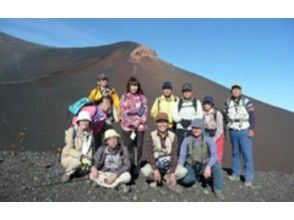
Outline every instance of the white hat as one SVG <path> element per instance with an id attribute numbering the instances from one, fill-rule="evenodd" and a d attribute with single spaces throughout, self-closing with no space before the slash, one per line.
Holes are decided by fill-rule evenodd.
<path id="1" fill-rule="evenodd" d="M 78 122 L 82 120 L 88 120 L 90 123 L 92 121 L 90 116 L 88 112 L 84 111 L 82 111 L 78 114 L 77 121 Z"/>
<path id="2" fill-rule="evenodd" d="M 104 140 L 105 142 L 108 138 L 115 137 L 120 138 L 120 135 L 113 129 L 110 129 L 106 130 L 106 131 L 104 135 Z"/>

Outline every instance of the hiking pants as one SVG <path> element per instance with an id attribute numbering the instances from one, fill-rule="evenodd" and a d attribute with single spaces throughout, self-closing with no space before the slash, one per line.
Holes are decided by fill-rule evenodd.
<path id="1" fill-rule="evenodd" d="M 66 175 L 70 175 L 74 173 L 81 164 L 81 161 L 79 159 L 69 156 L 66 157 L 61 159 L 61 163 L 62 165 L 65 169 L 65 173 Z"/>
<path id="2" fill-rule="evenodd" d="M 105 172 L 99 171 L 99 176 L 96 178 L 92 177 L 90 173 L 90 176 L 89 176 L 91 180 L 95 182 L 99 185 L 103 187 L 110 188 L 114 188 L 120 184 L 126 184 L 130 182 L 131 180 L 131 176 L 129 172 L 125 172 L 118 176 L 116 180 L 111 184 L 110 185 L 106 183 L 106 182 L 107 177 L 112 173 L 108 172 Z"/>
<path id="3" fill-rule="evenodd" d="M 198 170 L 196 171 L 192 165 L 186 163 L 184 167 L 188 170 L 187 174 L 182 180 L 183 185 L 188 186 L 190 186 L 200 181 L 200 177 L 203 175 L 204 171 L 204 169 L 201 169 L 199 172 Z M 223 175 L 222 168 L 217 162 L 216 164 L 212 166 L 211 171 L 212 169 L 212 182 L 213 190 L 222 190 L 223 186 Z"/>
<path id="4" fill-rule="evenodd" d="M 131 160 L 133 164 L 137 167 L 139 165 L 142 154 L 143 143 L 144 139 L 144 131 L 142 132 L 136 132 L 136 137 L 133 141 L 130 137 L 130 136 L 132 132 L 130 131 L 122 131 L 123 143 L 126 147 L 127 146 L 129 152 L 131 156 Z M 135 154 L 135 152 L 136 154 L 135 149 L 137 150 L 137 158 Z"/>
<path id="5" fill-rule="evenodd" d="M 141 172 L 144 176 L 145 178 L 146 176 L 147 180 L 153 180 L 153 170 L 150 164 L 146 164 L 145 166 L 141 168 Z M 176 179 L 179 180 L 183 178 L 187 173 L 187 169 L 184 167 L 178 164 L 175 171 Z M 166 175 L 163 177 L 166 178 Z"/>
<path id="6" fill-rule="evenodd" d="M 254 177 L 253 152 L 252 154 L 252 140 L 248 135 L 248 129 L 245 129 L 240 131 L 238 130 L 230 130 L 229 133 L 231 143 L 232 147 L 232 159 L 231 163 L 232 169 L 232 175 L 239 176 L 240 176 L 240 157 L 243 156 L 244 166 L 245 176 L 245 180 L 248 181 L 253 181 Z"/>

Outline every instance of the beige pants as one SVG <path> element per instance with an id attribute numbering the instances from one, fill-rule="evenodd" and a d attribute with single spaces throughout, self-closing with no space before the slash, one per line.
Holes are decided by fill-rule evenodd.
<path id="1" fill-rule="evenodd" d="M 141 167 L 141 172 L 147 179 L 152 180 L 153 180 L 153 170 L 150 164 L 146 164 L 142 169 Z M 176 168 L 175 173 L 177 180 L 184 178 L 187 173 L 187 169 L 184 167 L 178 164 Z M 164 177 L 166 180 L 167 175 L 165 175 Z"/>
<path id="2" fill-rule="evenodd" d="M 65 168 L 65 173 L 66 175 L 70 175 L 74 173 L 81 164 L 80 160 L 76 158 L 68 156 L 66 158 L 62 158 L 61 161 L 62 166 Z"/>
<path id="3" fill-rule="evenodd" d="M 90 173 L 90 179 L 95 182 L 99 185 L 103 187 L 109 188 L 113 188 L 119 185 L 120 184 L 125 184 L 131 181 L 131 176 L 129 172 L 125 172 L 123 173 L 111 184 L 110 185 L 106 183 L 106 182 L 107 177 L 112 173 L 108 172 L 103 172 L 99 171 L 99 175 L 98 178 L 93 178 Z"/>

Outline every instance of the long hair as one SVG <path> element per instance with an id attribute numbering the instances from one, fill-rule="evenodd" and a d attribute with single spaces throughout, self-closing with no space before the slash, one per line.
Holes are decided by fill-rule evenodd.
<path id="1" fill-rule="evenodd" d="M 138 86 L 138 90 L 137 90 L 136 94 L 140 94 L 143 95 L 144 93 L 144 92 L 138 79 L 137 78 L 132 76 L 133 77 L 130 77 L 127 83 L 126 90 L 128 92 L 130 92 L 130 89 L 131 85 L 135 85 Z"/>

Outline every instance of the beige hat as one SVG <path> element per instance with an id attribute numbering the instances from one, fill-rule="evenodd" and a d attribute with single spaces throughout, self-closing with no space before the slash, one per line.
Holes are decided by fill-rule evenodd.
<path id="1" fill-rule="evenodd" d="M 104 140 L 105 142 L 108 138 L 115 137 L 120 138 L 120 135 L 113 129 L 108 129 L 104 134 Z"/>
<path id="2" fill-rule="evenodd" d="M 90 116 L 88 112 L 84 111 L 82 111 L 78 114 L 77 121 L 78 122 L 82 120 L 86 120 L 90 122 L 92 121 Z"/>

